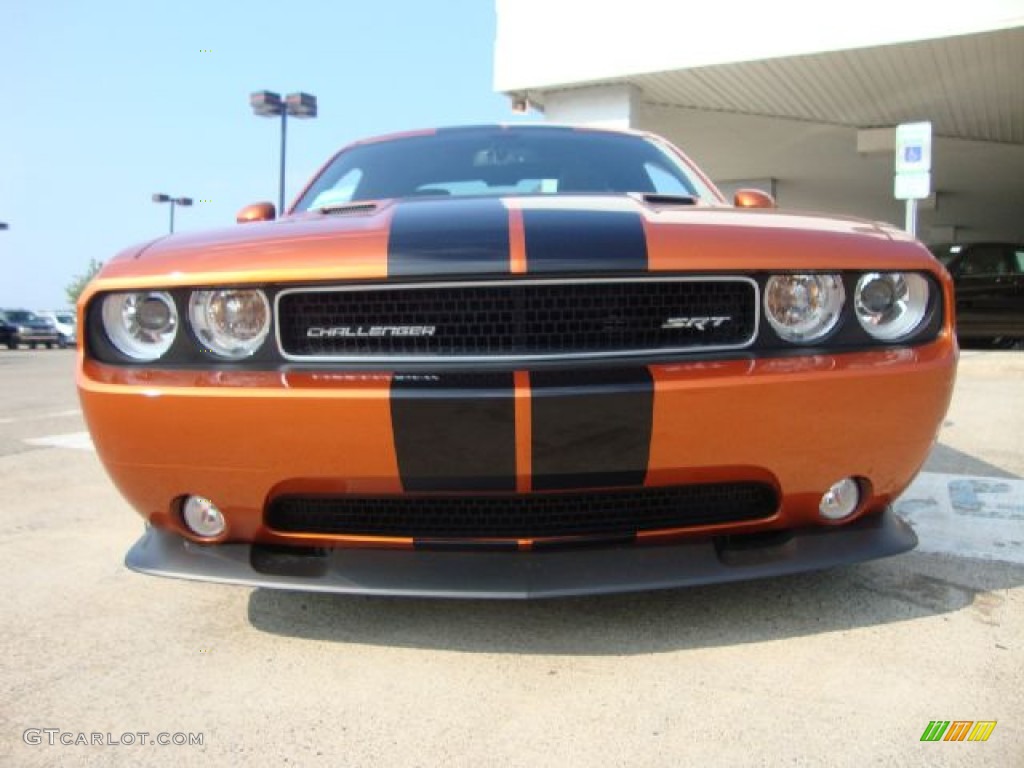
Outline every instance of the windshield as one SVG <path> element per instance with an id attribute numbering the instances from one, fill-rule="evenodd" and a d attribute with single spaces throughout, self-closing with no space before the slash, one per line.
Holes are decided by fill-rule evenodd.
<path id="1" fill-rule="evenodd" d="M 11 322 L 31 322 L 39 319 L 34 313 L 27 311 L 19 311 L 9 311 L 5 313 L 7 318 Z"/>
<path id="2" fill-rule="evenodd" d="M 321 173 L 295 206 L 296 211 L 312 210 L 360 201 L 423 196 L 532 195 L 649 193 L 716 199 L 699 177 L 654 141 L 635 135 L 557 127 L 480 127 L 442 130 L 428 135 L 416 135 L 357 145 L 338 155 Z"/>

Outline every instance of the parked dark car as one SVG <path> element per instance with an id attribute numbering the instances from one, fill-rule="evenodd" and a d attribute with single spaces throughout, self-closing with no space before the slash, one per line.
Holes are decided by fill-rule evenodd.
<path id="1" fill-rule="evenodd" d="M 957 331 L 959 339 L 970 342 L 987 342 L 996 346 L 1009 347 L 1024 341 L 1024 243 L 984 243 L 931 245 L 930 249 L 947 268 L 954 279 L 956 294 Z"/>
<path id="2" fill-rule="evenodd" d="M 14 339 L 17 333 L 17 326 L 7 320 L 1 311 L 0 313 L 0 345 L 4 345 L 10 347 L 14 347 Z"/>
<path id="3" fill-rule="evenodd" d="M 4 326 L 3 341 L 9 349 L 17 349 L 19 345 L 26 344 L 33 348 L 41 344 L 51 348 L 59 344 L 60 336 L 55 325 L 50 320 L 38 317 L 35 313 L 27 310 L 0 310 Z"/>

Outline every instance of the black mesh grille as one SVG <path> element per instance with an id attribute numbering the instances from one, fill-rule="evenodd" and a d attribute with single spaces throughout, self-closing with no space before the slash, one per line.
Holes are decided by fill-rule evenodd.
<path id="1" fill-rule="evenodd" d="M 696 348 L 743 346 L 753 338 L 757 314 L 756 287 L 749 281 L 737 279 L 651 280 L 632 281 L 528 282 L 438 286 L 290 292 L 280 297 L 279 316 L 282 351 L 288 355 L 318 357 L 516 357 L 622 353 Z"/>
<path id="2" fill-rule="evenodd" d="M 597 492 L 476 496 L 362 497 L 280 497 L 271 503 L 265 515 L 268 527 L 285 532 L 431 538 L 533 538 L 566 536 L 627 535 L 635 532 L 764 519 L 774 514 L 778 500 L 771 486 L 760 483 L 729 483 Z"/>

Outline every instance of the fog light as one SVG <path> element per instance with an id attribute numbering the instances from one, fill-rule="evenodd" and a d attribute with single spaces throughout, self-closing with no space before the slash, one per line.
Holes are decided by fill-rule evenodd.
<path id="1" fill-rule="evenodd" d="M 186 525 L 196 535 L 205 538 L 213 538 L 222 534 L 227 526 L 223 515 L 213 502 L 205 498 L 196 496 L 188 496 L 184 504 L 182 515 Z"/>
<path id="2" fill-rule="evenodd" d="M 829 520 L 841 520 L 852 514 L 860 504 L 860 490 L 857 482 L 851 478 L 844 478 L 832 486 L 823 496 L 819 505 L 819 512 L 822 517 Z"/>

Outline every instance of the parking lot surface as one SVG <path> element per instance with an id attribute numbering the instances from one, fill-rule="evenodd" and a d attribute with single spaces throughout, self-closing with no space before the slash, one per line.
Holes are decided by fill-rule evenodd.
<path id="1" fill-rule="evenodd" d="M 128 572 L 121 561 L 142 530 L 141 521 L 113 488 L 90 445 L 73 386 L 74 351 L 0 351 L 0 542 L 6 585 L 0 596 L 0 765 L 316 765 L 351 766 L 1024 765 L 1024 352 L 964 351 L 954 401 L 932 457 L 898 507 L 917 529 L 922 545 L 910 554 L 849 568 L 755 582 L 633 595 L 526 602 L 447 601 L 312 595 L 159 579 Z M 921 735 L 932 721 L 998 721 L 986 742 L 921 742 Z M 879 424 L 879 441 L 899 424 Z"/>

